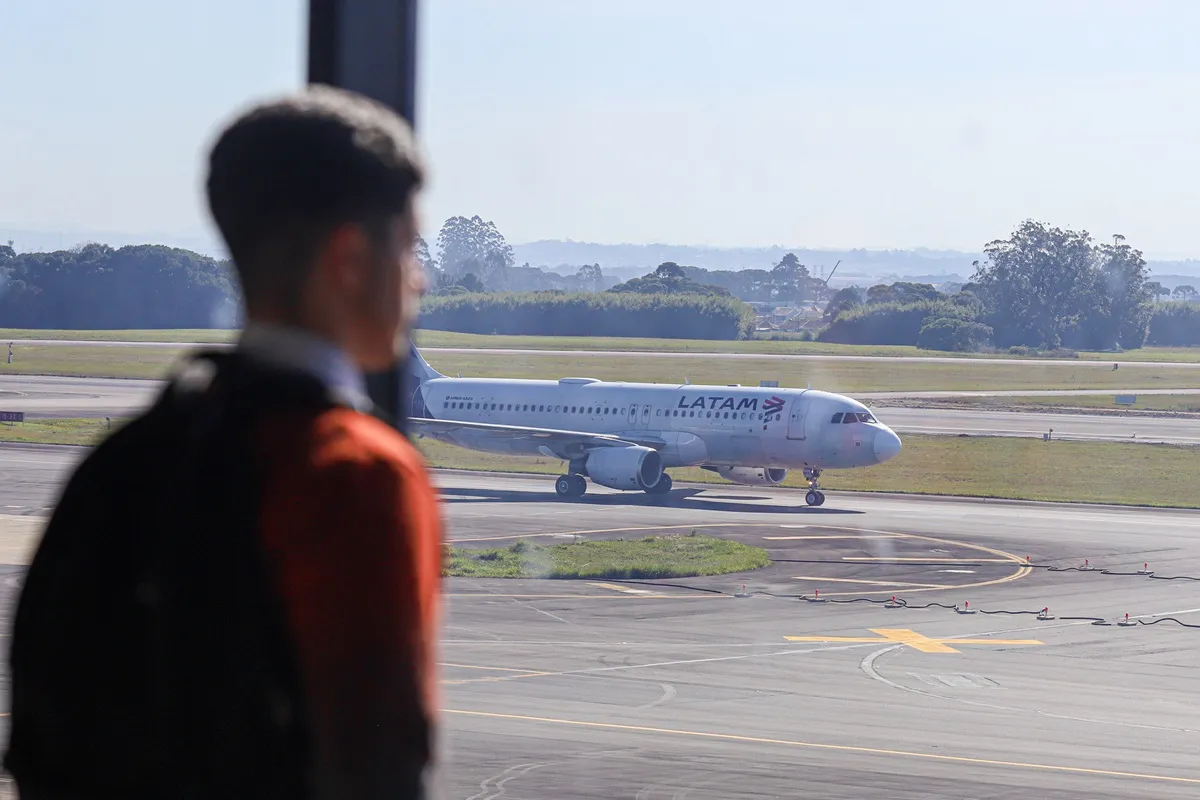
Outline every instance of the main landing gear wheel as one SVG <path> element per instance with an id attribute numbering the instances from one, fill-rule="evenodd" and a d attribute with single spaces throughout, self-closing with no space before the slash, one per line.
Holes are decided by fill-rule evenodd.
<path id="1" fill-rule="evenodd" d="M 557 478 L 555 484 L 555 491 L 559 498 L 567 498 L 580 497 L 586 492 L 587 484 L 585 479 L 580 475 L 564 475 Z"/>
<path id="2" fill-rule="evenodd" d="M 809 490 L 806 495 L 806 503 L 810 506 L 821 506 L 825 501 L 825 496 L 822 492 L 815 490 Z"/>
<path id="3" fill-rule="evenodd" d="M 643 489 L 648 495 L 665 495 L 669 493 L 672 488 L 673 484 L 671 477 L 664 472 L 660 477 L 659 481 L 654 486 Z"/>

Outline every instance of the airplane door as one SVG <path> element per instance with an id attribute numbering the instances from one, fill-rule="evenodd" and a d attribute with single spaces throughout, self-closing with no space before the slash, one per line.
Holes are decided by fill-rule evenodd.
<path id="1" fill-rule="evenodd" d="M 629 409 L 628 416 L 628 421 L 630 425 L 635 424 L 637 420 L 638 406 L 635 404 L 631 404 Z"/>
<path id="2" fill-rule="evenodd" d="M 651 406 L 648 404 L 642 406 L 641 417 L 641 424 L 644 426 L 648 426 L 650 420 Z"/>
<path id="3" fill-rule="evenodd" d="M 809 404 L 802 395 L 793 400 L 789 414 L 787 433 L 787 438 L 793 440 L 802 440 L 806 438 L 805 425 L 807 409 Z"/>

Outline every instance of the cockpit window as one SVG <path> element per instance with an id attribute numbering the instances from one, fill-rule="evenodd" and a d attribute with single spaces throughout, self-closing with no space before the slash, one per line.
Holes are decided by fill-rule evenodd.
<path id="1" fill-rule="evenodd" d="M 843 415 L 842 412 L 838 412 L 832 415 L 831 424 L 837 424 L 841 423 Z"/>
<path id="2" fill-rule="evenodd" d="M 871 414 L 867 412 L 857 412 L 857 416 L 859 421 L 865 423 L 874 423 L 875 421 Z"/>
<path id="3" fill-rule="evenodd" d="M 857 422 L 857 415 L 853 412 L 846 412 L 843 417 L 842 424 L 852 424 Z"/>

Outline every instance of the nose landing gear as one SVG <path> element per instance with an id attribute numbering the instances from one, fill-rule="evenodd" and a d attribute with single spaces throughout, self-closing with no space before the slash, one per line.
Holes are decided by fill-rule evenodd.
<path id="1" fill-rule="evenodd" d="M 805 467 L 803 473 L 808 482 L 809 489 L 804 498 L 808 506 L 820 506 L 824 504 L 825 500 L 825 495 L 820 489 L 818 481 L 822 471 L 818 468 L 814 467 Z"/>

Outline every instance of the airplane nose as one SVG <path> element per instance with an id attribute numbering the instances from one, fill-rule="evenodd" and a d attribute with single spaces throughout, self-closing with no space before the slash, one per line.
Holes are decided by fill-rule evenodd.
<path id="1" fill-rule="evenodd" d="M 886 428 L 877 431 L 874 440 L 874 451 L 878 463 L 882 463 L 896 456 L 901 450 L 901 439 L 891 430 Z"/>

